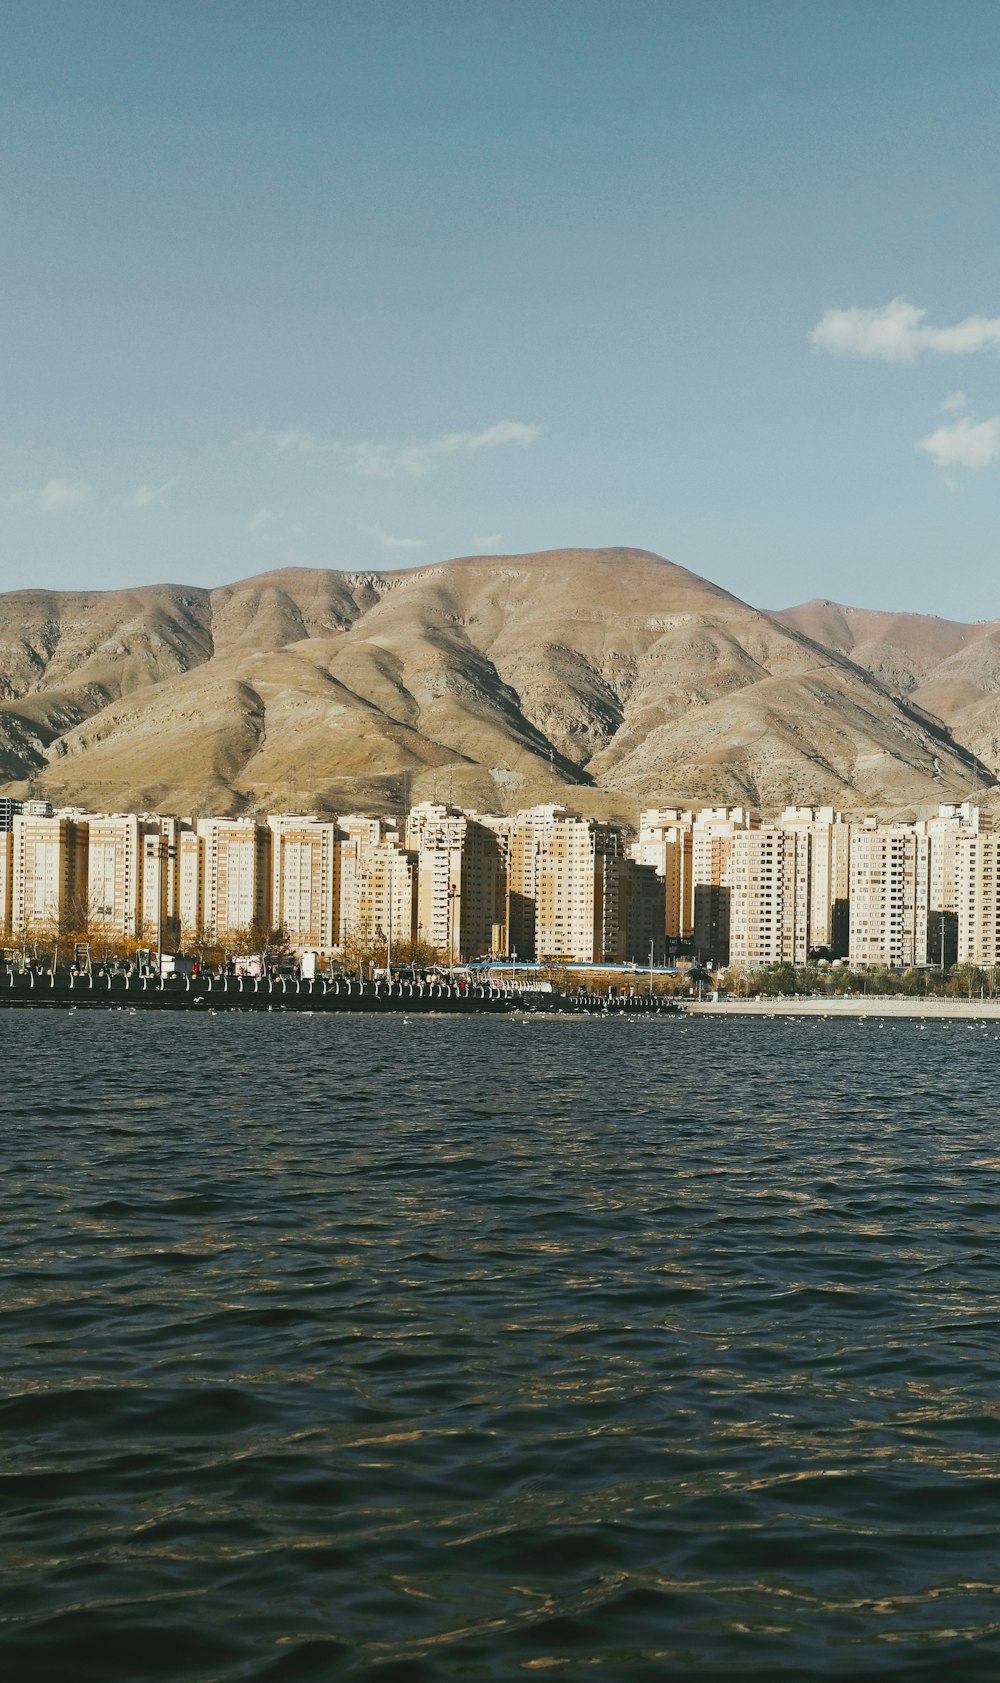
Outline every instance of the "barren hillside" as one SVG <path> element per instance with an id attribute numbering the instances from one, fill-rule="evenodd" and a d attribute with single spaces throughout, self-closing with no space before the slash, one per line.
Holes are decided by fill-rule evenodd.
<path id="1" fill-rule="evenodd" d="M 828 602 L 813 602 L 780 613 L 775 618 L 836 650 L 872 674 L 890 690 L 939 720 L 955 741 L 981 759 L 993 779 L 1000 764 L 1000 620 L 964 624 L 930 616 L 882 613 L 844 607 Z"/>
<path id="2" fill-rule="evenodd" d="M 288 569 L 215 590 L 171 586 L 107 593 L 14 592 L 0 597 L 0 777 L 9 792 L 33 791 L 103 809 L 146 806 L 189 812 L 386 808 L 434 795 L 497 809 L 556 796 L 593 811 L 628 813 L 649 800 L 752 801 L 770 809 L 791 800 L 891 811 L 966 795 L 987 776 L 959 744 L 941 697 L 941 684 L 972 685 L 970 706 L 988 711 L 1000 701 L 1000 628 L 959 627 L 935 620 L 921 643 L 908 616 L 871 616 L 818 603 L 780 615 L 762 613 L 701 578 L 646 551 L 609 549 L 458 559 L 431 567 L 376 575 Z"/>

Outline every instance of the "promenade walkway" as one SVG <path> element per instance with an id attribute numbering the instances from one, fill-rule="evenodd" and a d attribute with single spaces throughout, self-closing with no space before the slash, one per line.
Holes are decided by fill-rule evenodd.
<path id="1" fill-rule="evenodd" d="M 1000 999 L 916 998 L 901 996 L 865 996 L 845 998 L 801 997 L 746 999 L 729 999 L 717 1002 L 692 1002 L 688 1007 L 689 1016 L 749 1016 L 760 1017 L 791 1016 L 856 1019 L 866 1017 L 975 1020 L 980 1019 L 1000 1019 Z"/>

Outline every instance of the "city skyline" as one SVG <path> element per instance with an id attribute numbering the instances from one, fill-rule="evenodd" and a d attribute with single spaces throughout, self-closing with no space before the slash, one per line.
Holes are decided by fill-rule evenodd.
<path id="1" fill-rule="evenodd" d="M 767 822 L 751 807 L 650 807 L 638 814 L 638 831 L 548 803 L 500 816 L 425 800 L 410 808 L 402 822 L 354 813 L 332 818 L 303 814 L 185 819 L 150 813 L 108 815 L 7 800 L 0 802 L 0 930 L 16 942 L 45 936 L 124 943 L 131 953 L 143 939 L 182 950 L 263 946 L 279 936 L 296 951 L 359 956 L 414 945 L 451 963 L 490 956 L 559 963 L 653 963 L 684 954 L 717 970 L 731 965 L 742 972 L 825 957 L 863 968 L 914 969 L 957 961 L 995 964 L 1000 956 L 997 837 L 992 815 L 971 802 L 939 804 L 936 813 L 910 823 L 851 820 L 832 807 L 789 806 Z"/>
<path id="2" fill-rule="evenodd" d="M 361 569 L 411 566 L 467 554 L 615 544 L 649 548 L 751 600 L 778 608 L 816 597 L 973 620 L 1000 616 L 992 569 L 1000 446 L 996 361 L 1000 320 L 993 265 L 998 214 L 991 172 L 999 127 L 991 79 L 1000 18 L 979 1 L 818 10 L 781 3 L 579 5 L 575 8 L 358 5 L 177 4 L 167 9 L 35 0 L 8 7 L 0 24 L 0 87 L 8 117 L 6 309 L 0 418 L 0 587 L 104 588 L 164 581 L 222 583 L 283 565 Z"/>

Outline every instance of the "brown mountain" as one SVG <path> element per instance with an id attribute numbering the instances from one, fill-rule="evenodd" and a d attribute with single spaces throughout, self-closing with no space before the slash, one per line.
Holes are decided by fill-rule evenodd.
<path id="1" fill-rule="evenodd" d="M 784 623 L 827 645 L 874 675 L 889 690 L 941 722 L 956 743 L 973 752 L 989 769 L 988 780 L 992 782 L 1000 765 L 1000 620 L 966 624 L 928 616 L 861 610 L 817 600 L 774 616 Z"/>
<path id="2" fill-rule="evenodd" d="M 459 559 L 426 568 L 378 574 L 286 569 L 214 590 L 172 586 L 93 593 L 15 592 L 0 596 L 0 777 L 9 792 L 34 792 L 101 809 L 146 806 L 178 811 L 385 809 L 432 795 L 495 809 L 566 796 L 588 811 L 630 813 L 649 801 L 749 801 L 771 809 L 792 800 L 889 811 L 968 795 L 985 774 L 926 697 L 972 628 L 946 627 L 927 638 L 926 666 L 918 666 L 917 638 L 901 634 L 899 667 L 878 655 L 897 620 L 815 605 L 780 615 L 763 613 L 668 561 L 641 550 L 609 549 Z"/>

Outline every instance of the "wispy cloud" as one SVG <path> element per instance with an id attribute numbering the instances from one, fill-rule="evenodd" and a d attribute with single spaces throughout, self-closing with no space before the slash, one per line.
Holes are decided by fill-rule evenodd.
<path id="1" fill-rule="evenodd" d="M 304 529 L 301 523 L 297 521 L 289 522 L 283 514 L 262 505 L 251 517 L 247 523 L 247 533 L 256 541 L 265 543 L 270 542 L 280 542 L 300 537 Z"/>
<path id="2" fill-rule="evenodd" d="M 52 478 L 40 489 L 27 489 L 0 496 L 0 504 L 9 509 L 21 509 L 37 513 L 70 512 L 86 508 L 92 501 L 92 489 L 84 482 L 67 478 Z"/>
<path id="3" fill-rule="evenodd" d="M 502 541 L 503 536 L 502 532 L 497 532 L 492 534 L 476 536 L 473 540 L 478 550 L 487 550 L 496 548 Z"/>
<path id="4" fill-rule="evenodd" d="M 373 478 L 389 478 L 402 475 L 417 478 L 425 477 L 443 460 L 449 457 L 474 455 L 486 451 L 513 445 L 528 447 L 539 437 L 541 428 L 531 423 L 503 420 L 478 432 L 456 431 L 420 442 L 402 445 L 371 441 L 351 444 L 336 440 L 324 440 L 309 432 L 293 430 L 264 436 L 276 455 L 329 458 L 346 471 Z"/>
<path id="5" fill-rule="evenodd" d="M 171 479 L 158 486 L 147 484 L 141 484 L 131 493 L 121 495 L 116 501 L 121 509 L 129 511 L 139 511 L 164 502 L 169 491 L 176 482 L 175 479 Z"/>
<path id="6" fill-rule="evenodd" d="M 979 423 L 965 416 L 953 422 L 941 426 L 918 442 L 916 448 L 931 456 L 939 468 L 948 469 L 957 467 L 976 470 L 984 468 L 1000 458 L 1000 416 Z"/>
<path id="7" fill-rule="evenodd" d="M 812 344 L 833 354 L 908 364 L 924 351 L 940 354 L 963 355 L 1000 347 L 1000 317 L 971 316 L 953 325 L 937 328 L 924 324 L 927 310 L 910 304 L 905 298 L 897 297 L 881 309 L 847 308 L 828 309 L 811 333 Z"/>
<path id="8" fill-rule="evenodd" d="M 943 401 L 941 405 L 942 412 L 948 414 L 960 414 L 967 406 L 967 398 L 963 392 L 958 391 L 948 395 Z"/>
<path id="9" fill-rule="evenodd" d="M 429 540 L 390 534 L 379 523 L 365 523 L 357 520 L 354 524 L 357 530 L 377 542 L 386 549 L 391 550 L 413 551 L 426 548 Z"/>

